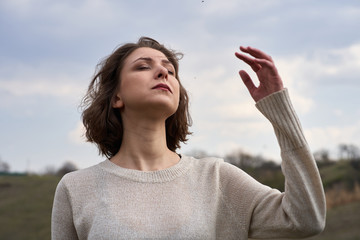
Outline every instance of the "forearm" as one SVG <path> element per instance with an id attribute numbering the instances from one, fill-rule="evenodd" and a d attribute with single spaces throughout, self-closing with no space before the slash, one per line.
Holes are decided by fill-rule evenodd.
<path id="1" fill-rule="evenodd" d="M 287 90 L 282 90 L 258 102 L 256 106 L 269 120 L 273 126 L 280 146 L 282 159 L 282 168 L 285 178 L 285 193 L 280 197 L 273 197 L 261 202 L 256 208 L 254 213 L 259 212 L 260 215 L 267 212 L 269 208 L 265 207 L 272 204 L 274 208 L 278 208 L 278 213 L 272 213 L 268 212 L 267 214 L 278 214 L 277 221 L 284 226 L 305 235 L 312 235 L 320 230 L 324 227 L 326 207 L 324 193 L 320 175 L 315 162 L 302 131 L 301 125 L 288 96 Z M 254 231 L 255 235 L 257 231 Z"/>

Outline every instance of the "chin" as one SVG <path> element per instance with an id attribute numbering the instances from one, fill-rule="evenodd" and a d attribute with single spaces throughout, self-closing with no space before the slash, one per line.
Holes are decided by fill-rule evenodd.
<path id="1" fill-rule="evenodd" d="M 177 109 L 177 106 L 176 108 L 172 107 L 164 108 L 166 107 L 162 108 L 163 112 L 165 116 L 169 117 L 176 113 Z"/>
<path id="2" fill-rule="evenodd" d="M 146 104 L 148 105 L 144 107 L 148 110 L 154 114 L 159 114 L 165 116 L 167 118 L 174 114 L 177 111 L 178 107 L 178 103 L 172 103 L 161 101 L 157 102 L 154 102 L 150 104 Z"/>

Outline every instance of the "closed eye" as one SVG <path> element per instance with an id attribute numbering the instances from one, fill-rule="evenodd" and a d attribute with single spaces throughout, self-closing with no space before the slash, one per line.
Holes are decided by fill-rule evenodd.
<path id="1" fill-rule="evenodd" d="M 174 76 L 175 75 L 174 72 L 175 71 L 169 70 L 168 69 L 168 74 Z"/>
<path id="2" fill-rule="evenodd" d="M 140 66 L 136 69 L 141 70 L 145 70 L 150 69 L 150 67 L 146 65 L 141 65 L 143 66 Z"/>

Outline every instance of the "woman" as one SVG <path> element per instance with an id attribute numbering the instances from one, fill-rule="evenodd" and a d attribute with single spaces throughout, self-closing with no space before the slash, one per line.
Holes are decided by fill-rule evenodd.
<path id="1" fill-rule="evenodd" d="M 244 70 L 239 73 L 259 109 L 272 123 L 281 149 L 282 167 L 285 178 L 285 192 L 281 193 L 261 184 L 236 167 L 215 158 L 196 159 L 175 153 L 181 142 L 185 142 L 190 122 L 188 111 L 188 97 L 179 80 L 178 69 L 178 54 L 149 38 L 141 38 L 138 42 L 123 45 L 102 62 L 91 83 L 84 101 L 85 107 L 83 118 L 87 139 L 97 145 L 101 154 L 105 155 L 108 159 L 92 167 L 65 175 L 58 185 L 55 195 L 52 218 L 52 239 L 235 239 L 289 237 L 305 237 L 319 233 L 324 228 L 325 208 L 324 192 L 318 170 L 307 144 L 286 90 L 270 56 L 252 47 L 240 47 L 241 53 L 235 53 L 236 57 L 250 65 L 259 78 L 260 83 L 258 87 Z"/>

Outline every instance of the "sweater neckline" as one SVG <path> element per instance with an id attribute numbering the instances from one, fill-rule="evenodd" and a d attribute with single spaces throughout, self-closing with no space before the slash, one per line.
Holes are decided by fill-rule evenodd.
<path id="1" fill-rule="evenodd" d="M 100 163 L 99 164 L 101 168 L 107 172 L 126 179 L 131 181 L 147 183 L 158 183 L 171 181 L 177 178 L 187 172 L 190 167 L 191 158 L 183 155 L 181 155 L 180 161 L 174 165 L 168 168 L 160 170 L 152 171 L 143 171 L 125 168 L 119 166 L 107 159 Z"/>

